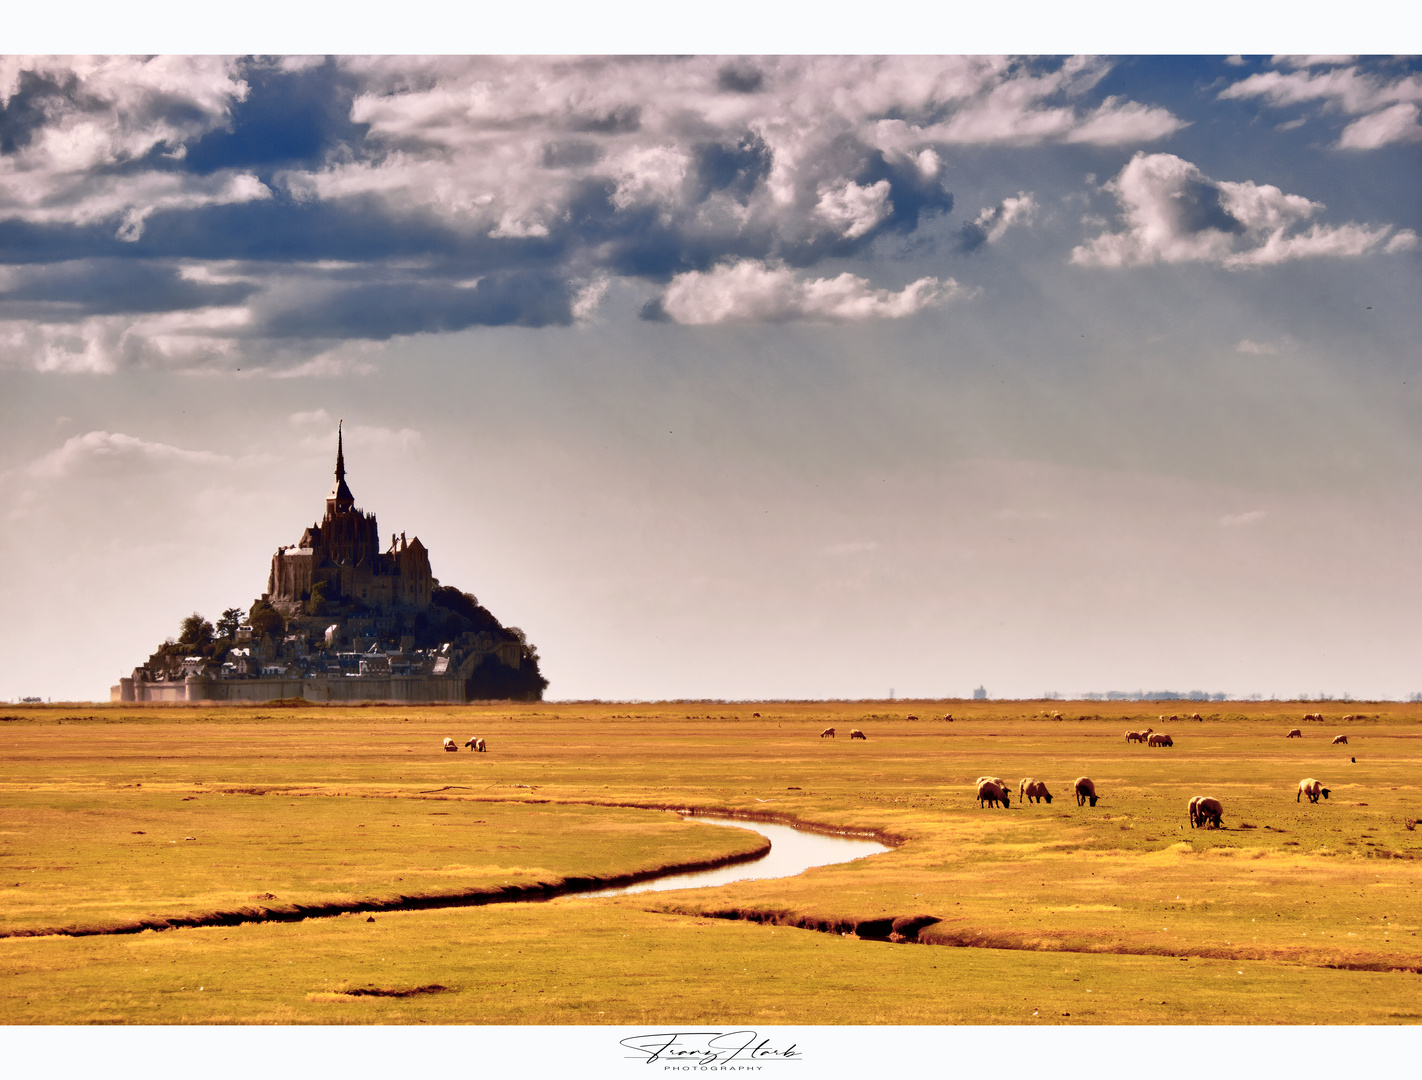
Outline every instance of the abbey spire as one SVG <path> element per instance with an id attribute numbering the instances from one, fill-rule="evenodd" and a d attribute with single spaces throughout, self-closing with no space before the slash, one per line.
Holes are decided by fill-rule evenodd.
<path id="1" fill-rule="evenodd" d="M 354 507 L 354 498 L 345 481 L 345 470 L 343 454 L 343 420 L 338 423 L 338 450 L 335 471 L 335 483 L 326 500 L 328 518 L 335 512 L 350 512 Z"/>

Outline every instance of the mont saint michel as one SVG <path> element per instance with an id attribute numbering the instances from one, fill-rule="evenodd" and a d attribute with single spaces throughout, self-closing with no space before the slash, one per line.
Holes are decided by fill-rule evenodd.
<path id="1" fill-rule="evenodd" d="M 357 508 L 346 478 L 342 432 L 339 426 L 334 480 L 322 519 L 305 529 L 296 545 L 281 545 L 272 556 L 266 590 L 244 616 L 239 609 L 227 609 L 214 626 L 195 613 L 183 620 L 179 640 L 166 642 L 110 692 L 113 701 L 246 703 L 298 698 L 316 702 L 460 702 L 485 699 L 539 700 L 547 683 L 540 673 L 537 652 L 517 627 L 505 627 L 470 594 L 441 584 L 433 575 L 428 551 L 419 539 L 393 533 L 383 550 L 376 515 Z"/>

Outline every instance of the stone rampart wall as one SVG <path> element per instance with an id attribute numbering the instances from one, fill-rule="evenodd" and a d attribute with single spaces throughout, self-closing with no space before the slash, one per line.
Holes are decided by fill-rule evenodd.
<path id="1" fill-rule="evenodd" d="M 123 679 L 119 686 L 111 689 L 111 698 L 116 701 L 153 702 L 199 702 L 217 704 L 250 704 L 285 698 L 302 698 L 314 702 L 342 702 L 385 701 L 418 703 L 465 702 L 465 685 L 462 679 L 425 676 L 373 676 L 325 677 L 307 679 L 271 678 L 217 680 L 193 676 L 179 682 L 151 682 Z"/>

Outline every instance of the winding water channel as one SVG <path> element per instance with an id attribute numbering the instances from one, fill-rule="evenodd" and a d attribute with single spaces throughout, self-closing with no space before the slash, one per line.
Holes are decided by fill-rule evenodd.
<path id="1" fill-rule="evenodd" d="M 757 860 L 702 871 L 674 874 L 629 885 L 578 894 L 585 897 L 604 897 L 650 891 L 717 886 L 743 880 L 791 877 L 813 867 L 849 861 L 891 850 L 888 846 L 871 839 L 826 834 L 780 824 L 721 817 L 697 815 L 686 820 L 747 829 L 760 833 L 771 841 L 771 850 Z"/>

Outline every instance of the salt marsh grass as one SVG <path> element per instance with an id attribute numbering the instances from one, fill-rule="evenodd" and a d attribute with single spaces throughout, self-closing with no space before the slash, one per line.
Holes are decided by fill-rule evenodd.
<path id="1" fill-rule="evenodd" d="M 7 1022 L 582 1023 L 719 1020 L 800 1023 L 1410 1023 L 1417 1019 L 1422 834 L 1405 824 L 1419 817 L 1422 705 L 1350 703 L 1355 720 L 1303 723 L 1304 739 L 1283 738 L 1313 706 L 1226 702 L 1197 721 L 1162 725 L 1145 703 L 682 703 L 494 703 L 454 708 L 12 708 L 0 727 L 0 931 L 93 930 L 230 911 L 338 910 L 364 900 L 434 902 L 468 893 L 625 875 L 746 854 L 760 838 L 735 830 L 686 824 L 667 810 L 721 811 L 879 834 L 894 851 L 784 879 L 598 900 L 570 896 L 547 903 L 396 911 L 114 935 L 0 938 L 0 1014 Z M 1055 802 L 980 810 L 972 789 L 980 774 L 1045 779 Z M 1190 829 L 1185 802 L 1201 793 L 1223 801 L 1226 829 Z M 1173 749 L 1125 744 L 1124 732 L 1152 725 L 1175 736 Z M 1077 807 L 1069 786 L 1077 775 L 1091 775 L 1102 797 L 1097 807 Z M 1316 805 L 1294 802 L 1301 777 L 1320 777 L 1333 795 Z M 486 737 L 489 754 L 443 754 L 441 738 Z M 867 741 L 818 738 L 825 726 L 864 729 Z"/>

